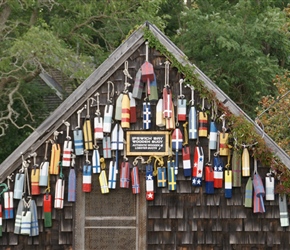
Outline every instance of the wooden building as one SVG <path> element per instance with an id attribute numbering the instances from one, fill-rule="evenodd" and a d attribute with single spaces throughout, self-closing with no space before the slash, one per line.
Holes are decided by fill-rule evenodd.
<path id="1" fill-rule="evenodd" d="M 63 208 L 54 208 L 52 201 L 51 226 L 44 225 L 45 214 L 43 209 L 46 187 L 40 187 L 41 194 L 31 196 L 36 205 L 39 231 L 39 235 L 33 236 L 14 233 L 16 216 L 19 199 L 14 199 L 14 219 L 7 219 L 4 215 L 4 206 L 2 205 L 3 215 L 2 236 L 0 240 L 1 249 L 54 249 L 110 249 L 180 249 L 290 249 L 290 241 L 289 226 L 280 224 L 279 198 L 277 193 L 274 200 L 264 200 L 266 212 L 253 213 L 253 208 L 245 207 L 245 191 L 249 177 L 242 177 L 241 185 L 231 189 L 231 197 L 225 198 L 225 185 L 215 189 L 213 194 L 206 193 L 205 168 L 206 163 L 211 163 L 217 150 L 208 150 L 209 141 L 208 136 L 200 137 L 199 141 L 204 153 L 202 186 L 192 186 L 192 177 L 184 177 L 182 148 L 171 151 L 172 129 L 155 125 L 157 100 L 150 100 L 151 91 L 149 97 L 152 117 L 150 129 L 143 129 L 143 105 L 147 90 L 146 83 L 141 92 L 141 99 L 136 98 L 136 122 L 130 124 L 130 128 L 123 128 L 124 136 L 122 142 L 125 150 L 112 150 L 112 157 L 104 158 L 105 170 L 108 179 L 110 161 L 118 156 L 119 172 L 117 176 L 116 189 L 109 189 L 109 193 L 101 194 L 100 173 L 91 174 L 91 191 L 84 192 L 83 176 L 86 168 L 92 163 L 93 149 L 88 149 L 86 154 L 76 155 L 74 167 L 61 166 L 63 176 L 56 174 L 50 174 L 50 194 L 54 200 L 56 183 L 61 176 L 65 180 Z M 157 85 L 157 93 L 159 97 L 166 86 L 170 89 L 175 110 L 173 118 L 177 118 L 177 103 L 180 96 L 180 87 L 187 104 L 187 120 L 189 108 L 193 103 L 189 104 L 193 93 L 197 110 L 204 111 L 208 116 L 208 124 L 214 111 L 218 130 L 222 133 L 230 133 L 231 125 L 227 120 L 228 114 L 241 117 L 244 122 L 251 125 L 255 133 L 285 166 L 290 168 L 290 157 L 270 138 L 226 95 L 194 65 L 187 61 L 185 55 L 161 32 L 152 24 L 146 23 L 133 32 L 111 55 L 108 59 L 85 80 L 1 165 L 0 170 L 0 183 L 7 183 L 7 177 L 14 173 L 10 187 L 13 192 L 17 173 L 27 172 L 25 199 L 29 196 L 28 182 L 36 164 L 37 168 L 44 162 L 50 161 L 52 144 L 59 144 L 61 151 L 60 159 L 63 159 L 63 147 L 66 140 L 74 141 L 74 133 L 78 128 L 78 113 L 80 117 L 80 130 L 85 122 L 91 122 L 93 136 L 94 117 L 99 110 L 103 118 L 106 106 L 112 101 L 114 110 L 112 128 L 121 122 L 115 119 L 116 102 L 121 93 L 131 92 L 137 82 L 136 76 L 146 57 L 146 49 L 145 40 L 149 41 L 148 61 L 153 64 Z M 147 165 L 153 166 L 153 175 L 156 174 L 154 167 L 166 167 L 171 154 L 174 160 L 179 162 L 176 178 L 176 189 L 171 191 L 167 187 L 157 187 L 156 175 L 154 182 L 154 200 L 147 200 L 148 184 L 146 178 Z M 168 135 L 167 148 L 158 154 L 157 149 L 140 151 L 136 146 L 133 150 L 132 132 L 136 132 L 136 138 L 141 135 Z M 131 180 L 129 188 L 120 187 L 120 175 L 123 159 L 127 160 L 131 172 L 134 165 L 139 170 L 140 194 L 133 194 Z M 68 182 L 71 169 L 76 171 L 76 202 L 68 202 Z M 263 181 L 270 168 L 259 161 L 257 170 Z M 197 140 L 188 139 L 192 168 Z M 94 149 L 98 148 L 101 157 L 104 157 L 102 140 L 94 140 Z M 185 121 L 179 121 L 179 127 L 185 138 Z M 250 176 L 254 173 L 254 158 L 250 157 Z M 228 157 L 220 155 L 224 167 L 228 162 Z M 251 156 L 255 147 L 254 142 L 249 149 Z M 228 169 L 223 168 L 224 175 L 231 170 L 230 164 Z M 166 69 L 167 61 L 170 63 L 168 73 Z M 104 135 L 110 139 L 113 132 Z M 125 81 L 130 84 L 126 90 Z M 180 78 L 185 80 L 180 86 Z M 155 157 L 149 162 L 150 155 Z M 225 124 L 221 119 L 225 116 Z"/>

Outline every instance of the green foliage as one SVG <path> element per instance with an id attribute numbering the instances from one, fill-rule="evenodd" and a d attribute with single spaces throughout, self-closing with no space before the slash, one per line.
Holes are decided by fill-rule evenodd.
<path id="1" fill-rule="evenodd" d="M 274 92 L 271 82 L 275 75 L 282 73 L 284 68 L 289 66 L 288 56 L 290 49 L 290 44 L 289 35 L 283 28 L 287 21 L 286 15 L 278 8 L 272 7 L 269 0 L 268 4 L 262 3 L 257 9 L 256 1 L 240 0 L 233 3 L 226 1 L 196 1 L 199 7 L 190 9 L 184 16 L 182 20 L 182 28 L 179 35 L 175 37 L 175 41 L 195 64 L 202 70 L 224 91 L 242 108 L 250 115 L 254 115 L 254 108 L 257 104 L 260 97 L 260 93 L 268 94 Z"/>

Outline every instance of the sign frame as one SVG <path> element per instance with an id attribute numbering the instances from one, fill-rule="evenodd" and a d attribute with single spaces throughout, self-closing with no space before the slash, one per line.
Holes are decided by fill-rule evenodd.
<path id="1" fill-rule="evenodd" d="M 126 155 L 131 156 L 154 156 L 152 155 L 159 156 L 168 156 L 169 154 L 169 138 L 170 132 L 168 131 L 139 131 L 133 130 L 135 131 L 127 131 L 126 134 L 126 143 L 127 141 L 126 150 Z M 165 141 L 164 150 L 160 151 L 145 151 L 139 150 L 141 151 L 135 151 L 131 150 L 132 140 L 131 141 L 132 136 L 136 136 L 141 137 L 143 136 L 148 137 L 154 137 L 154 135 L 158 137 L 158 135 L 164 137 L 165 137 Z M 145 143 L 144 145 L 149 145 Z"/>

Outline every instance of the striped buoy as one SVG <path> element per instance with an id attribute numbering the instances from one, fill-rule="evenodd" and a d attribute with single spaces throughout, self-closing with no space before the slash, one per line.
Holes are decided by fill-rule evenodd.
<path id="1" fill-rule="evenodd" d="M 74 146 L 74 151 L 77 156 L 79 155 L 83 155 L 84 148 L 83 139 L 83 132 L 80 128 L 80 122 L 81 114 L 84 109 L 83 107 L 82 109 L 78 110 L 77 113 L 77 124 L 79 124 L 75 128 L 73 132 Z"/>
<path id="2" fill-rule="evenodd" d="M 275 179 L 272 175 L 271 177 L 271 172 L 269 175 L 268 173 L 266 177 L 265 178 L 265 186 L 266 194 L 265 196 L 267 201 L 275 200 Z"/>
<path id="3" fill-rule="evenodd" d="M 36 204 L 34 200 L 32 200 L 30 201 L 30 205 L 29 209 L 31 213 L 31 228 L 29 236 L 38 236 L 39 234 L 39 228 L 38 221 L 37 208 Z"/>
<path id="4" fill-rule="evenodd" d="M 11 191 L 7 191 L 9 192 L 4 192 L 4 209 L 5 219 L 13 219 L 14 217 L 14 209 L 13 196 L 13 192 Z"/>
<path id="5" fill-rule="evenodd" d="M 146 190 L 146 200 L 151 201 L 149 200 L 154 200 L 154 182 L 153 169 L 152 165 L 148 164 L 147 166 L 146 164 L 146 184 L 145 182 Z"/>
<path id="6" fill-rule="evenodd" d="M 248 147 L 244 147 L 243 149 L 242 156 L 242 176 L 245 177 L 250 176 L 250 157 L 249 152 L 247 148 Z"/>
<path id="7" fill-rule="evenodd" d="M 61 152 L 60 145 L 58 143 L 52 142 L 51 154 L 49 170 L 49 174 L 53 175 L 57 175 L 59 174 L 59 170 L 60 156 Z"/>
<path id="8" fill-rule="evenodd" d="M 116 189 L 116 185 L 117 171 L 116 161 L 110 161 L 109 168 L 109 174 L 108 181 L 109 189 Z"/>
<path id="9" fill-rule="evenodd" d="M 142 94 L 144 86 L 144 84 L 142 80 L 141 81 L 142 72 L 141 67 L 137 72 L 137 74 L 136 74 L 133 88 L 132 93 L 133 98 L 140 99 L 142 98 Z"/>
<path id="10" fill-rule="evenodd" d="M 124 94 L 123 94 L 121 106 L 121 127 L 124 128 L 130 128 L 130 99 L 128 93 Z"/>
<path id="11" fill-rule="evenodd" d="M 52 199 L 51 194 L 47 193 L 43 195 L 43 207 L 44 223 L 44 227 L 49 228 L 47 227 L 52 227 Z"/>
<path id="12" fill-rule="evenodd" d="M 175 128 L 175 120 L 174 105 L 172 101 L 172 109 L 171 107 L 172 112 L 172 116 L 170 118 L 166 119 L 165 118 L 166 128 L 168 130 L 174 130 Z"/>
<path id="13" fill-rule="evenodd" d="M 100 174 L 99 179 L 101 191 L 102 194 L 106 194 L 109 193 L 109 190 L 107 178 L 105 169 L 106 167 L 105 163 L 105 159 L 103 158 L 100 159 L 101 165 L 101 169 L 102 169 Z"/>
<path id="14" fill-rule="evenodd" d="M 27 206 L 24 201 L 24 211 L 22 211 L 22 214 L 20 228 L 20 234 L 23 235 L 30 235 L 31 229 L 31 218 L 32 216 L 31 211 L 29 211 L 28 203 Z"/>
<path id="15" fill-rule="evenodd" d="M 186 122 L 183 124 L 184 130 L 184 141 L 182 149 L 183 167 L 183 172 L 185 177 L 190 177 L 192 175 L 191 168 L 191 164 L 190 149 L 188 145 L 188 133 L 187 126 L 188 122 Z"/>
<path id="16" fill-rule="evenodd" d="M 224 132 L 221 132 L 219 138 L 219 150 L 220 148 L 219 155 L 222 156 L 227 156 L 229 155 L 228 138 L 229 134 Z"/>
<path id="17" fill-rule="evenodd" d="M 156 126 L 160 127 L 164 127 L 166 125 L 165 120 L 165 118 L 163 116 L 163 99 L 159 99 L 156 105 L 156 115 L 155 113 L 156 119 Z"/>
<path id="18" fill-rule="evenodd" d="M 124 93 L 120 93 L 118 97 L 117 98 L 115 108 L 115 115 L 114 117 L 116 121 L 121 121 L 122 117 L 122 100 L 124 95 L 122 94 Z"/>
<path id="19" fill-rule="evenodd" d="M 209 142 L 209 149 L 212 150 L 216 150 L 217 148 L 217 135 L 218 131 L 217 130 L 216 123 L 212 120 L 210 124 Z"/>
<path id="20" fill-rule="evenodd" d="M 69 124 L 66 120 L 64 123 L 66 127 L 66 140 L 64 142 L 63 147 L 63 151 L 62 166 L 67 167 L 69 167 L 71 164 L 71 155 L 73 150 L 72 149 L 72 143 L 71 138 L 69 134 L 70 122 Z"/>
<path id="21" fill-rule="evenodd" d="M 232 198 L 232 170 L 226 169 L 225 172 L 225 198 Z"/>
<path id="22" fill-rule="evenodd" d="M 191 106 L 190 108 L 189 117 L 189 139 L 197 139 L 197 114 L 195 106 Z"/>
<path id="23" fill-rule="evenodd" d="M 208 163 L 205 167 L 205 193 L 208 194 L 214 194 L 214 172 L 212 166 L 209 164 Z"/>
<path id="24" fill-rule="evenodd" d="M 137 166 L 134 166 L 132 169 L 131 173 L 132 187 L 132 193 L 135 194 L 139 194 L 140 192 L 140 187 L 139 174 L 139 170 Z"/>
<path id="25" fill-rule="evenodd" d="M 287 201 L 286 194 L 279 194 L 279 205 L 280 221 L 280 226 L 283 227 L 288 227 L 289 225 L 289 220 L 288 209 L 288 205 Z"/>
<path id="26" fill-rule="evenodd" d="M 99 115 L 100 116 L 95 116 L 94 119 L 94 139 L 97 140 L 102 140 L 103 138 L 103 118 Z"/>
<path id="27" fill-rule="evenodd" d="M 167 175 L 166 171 L 167 172 L 165 167 L 157 167 L 157 187 L 166 187 L 167 185 Z"/>
<path id="28" fill-rule="evenodd" d="M 31 195 L 39 195 L 40 193 L 39 179 L 40 175 L 40 168 L 39 170 L 38 165 L 34 165 L 32 170 L 31 173 Z"/>
<path id="29" fill-rule="evenodd" d="M 15 219 L 14 228 L 14 234 L 20 234 L 21 230 L 22 213 L 24 208 L 24 203 L 22 199 L 20 199 L 18 204 L 17 211 Z M 2 208 L 1 211 L 2 213 Z"/>
<path id="30" fill-rule="evenodd" d="M 119 123 L 116 123 L 113 129 L 111 136 L 111 150 L 123 150 L 124 148 L 124 132 L 122 128 Z"/>
<path id="31" fill-rule="evenodd" d="M 179 150 L 183 149 L 182 148 L 183 141 L 183 137 L 180 129 L 179 128 L 175 128 L 173 131 L 172 136 L 172 150 L 175 150 L 175 175 L 179 174 L 178 173 L 179 159 L 178 160 L 179 154 Z"/>
<path id="32" fill-rule="evenodd" d="M 129 162 L 125 161 L 127 162 L 122 162 L 120 169 L 120 188 L 129 188 L 130 176 L 130 166 Z"/>
<path id="33" fill-rule="evenodd" d="M 195 186 L 201 186 L 202 184 L 202 180 L 204 164 L 204 157 L 203 148 L 199 145 L 198 144 L 195 148 L 194 155 L 194 162 L 192 170 L 192 185 Z"/>
<path id="34" fill-rule="evenodd" d="M 92 161 L 92 165 L 93 173 L 100 173 L 101 171 L 100 160 L 100 156 L 99 151 L 96 147 L 93 151 Z"/>
<path id="35" fill-rule="evenodd" d="M 184 80 L 182 79 L 179 80 L 180 90 L 180 95 L 178 96 L 177 105 L 177 120 L 180 121 L 186 121 L 186 101 L 185 97 L 182 93 L 182 87 Z"/>
<path id="36" fill-rule="evenodd" d="M 207 113 L 203 111 L 199 111 L 198 118 L 199 116 L 198 123 L 198 136 L 201 137 L 207 137 L 208 135 L 208 118 Z"/>
<path id="37" fill-rule="evenodd" d="M 90 162 L 86 162 L 86 163 L 83 167 L 83 176 L 82 191 L 85 192 L 91 192 L 92 186 L 91 188 L 92 184 L 92 165 L 91 167 Z"/>
<path id="38" fill-rule="evenodd" d="M 135 123 L 137 122 L 136 107 L 136 101 L 131 92 L 127 93 L 129 94 L 130 102 L 130 123 Z"/>
<path id="39" fill-rule="evenodd" d="M 224 166 L 223 162 L 220 157 L 216 154 L 215 153 L 213 161 L 214 171 L 214 188 L 222 188 L 223 186 L 223 174 Z"/>
<path id="40" fill-rule="evenodd" d="M 171 191 L 175 191 L 176 189 L 176 178 L 174 166 L 175 165 L 173 160 L 168 160 L 167 163 L 168 180 L 168 190 Z"/>
<path id="41" fill-rule="evenodd" d="M 64 179 L 59 177 L 56 183 L 55 190 L 55 191 L 54 208 L 59 209 L 63 209 L 64 201 L 64 193 L 65 181 Z"/>
<path id="42" fill-rule="evenodd" d="M 92 150 L 93 148 L 92 130 L 92 128 L 90 118 L 90 105 L 89 103 L 90 99 L 87 99 L 87 103 L 86 108 L 87 112 L 85 120 L 83 126 L 84 144 L 85 151 L 86 150 Z"/>
<path id="43" fill-rule="evenodd" d="M 245 197 L 244 206 L 250 208 L 252 207 L 253 195 L 253 186 L 252 177 L 249 177 L 246 185 L 245 192 Z"/>
<path id="44" fill-rule="evenodd" d="M 109 135 L 107 134 L 105 134 L 103 140 L 103 157 L 106 158 L 110 158 L 112 157 L 111 152 L 111 139 Z"/>
<path id="45" fill-rule="evenodd" d="M 169 86 L 165 86 L 163 89 L 163 106 L 162 104 L 163 110 L 163 118 L 167 119 L 171 118 L 172 114 L 172 94 L 171 90 Z"/>
<path id="46" fill-rule="evenodd" d="M 148 101 L 144 101 L 143 104 L 143 129 L 148 130 L 151 128 L 152 124 L 151 119 L 152 121 L 151 107 L 150 103 Z"/>
<path id="47" fill-rule="evenodd" d="M 149 101 L 157 101 L 158 99 L 158 94 L 157 85 L 156 76 L 154 73 L 154 78 L 150 83 L 150 90 Z"/>

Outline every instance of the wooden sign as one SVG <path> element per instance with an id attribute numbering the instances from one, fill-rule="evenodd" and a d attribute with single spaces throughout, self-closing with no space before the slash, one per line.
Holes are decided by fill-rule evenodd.
<path id="1" fill-rule="evenodd" d="M 169 146 L 169 132 L 167 131 L 127 131 L 126 139 L 127 141 L 127 155 L 138 156 L 149 156 L 154 155 L 163 156 L 168 155 Z"/>

